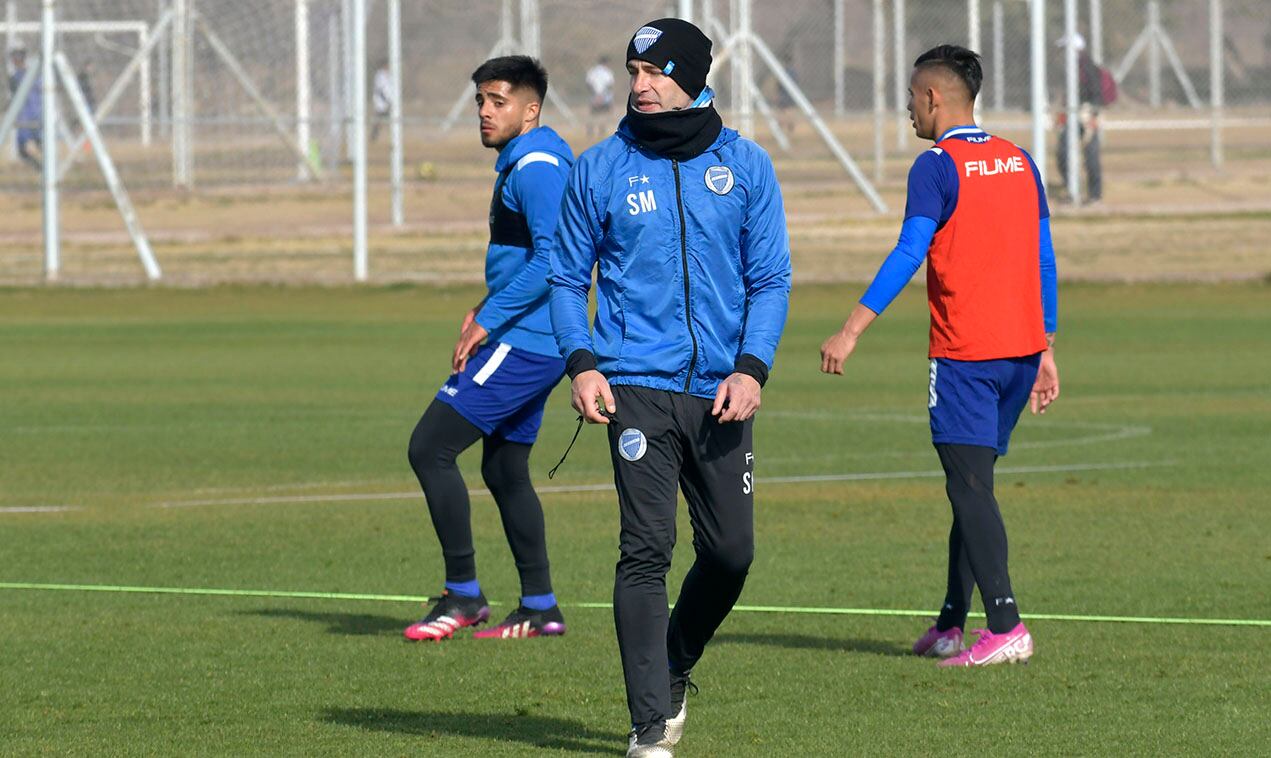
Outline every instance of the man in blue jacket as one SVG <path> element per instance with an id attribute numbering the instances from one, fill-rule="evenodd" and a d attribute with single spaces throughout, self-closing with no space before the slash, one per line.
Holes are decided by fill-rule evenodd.
<path id="1" fill-rule="evenodd" d="M 421 484 L 442 549 L 445 566 L 445 592 L 425 617 L 403 632 L 411 640 L 449 639 L 457 629 L 485 622 L 491 613 L 477 579 L 467 488 L 457 466 L 456 456 L 479 440 L 483 441 L 482 476 L 496 503 L 520 575 L 522 594 L 517 608 L 499 625 L 475 634 L 480 638 L 521 638 L 563 634 L 566 628 L 551 586 L 542 509 L 529 477 L 528 457 L 541 423 L 545 402 L 565 368 L 551 331 L 547 280 L 549 253 L 566 178 L 574 157 L 568 145 L 551 129 L 538 124 L 548 76 L 538 61 L 523 55 L 489 59 L 473 73 L 483 146 L 497 149 L 496 178 L 489 216 L 490 240 L 486 257 L 487 297 L 465 315 L 452 357 L 452 373 L 418 423 L 409 443 L 409 460 Z"/>
<path id="2" fill-rule="evenodd" d="M 757 145 L 723 126 L 706 85 L 712 42 L 693 25 L 678 19 L 659 19 L 637 30 L 625 55 L 631 82 L 627 113 L 615 134 L 586 152 L 569 175 L 551 263 L 551 316 L 572 383 L 572 404 L 590 422 L 607 424 L 622 524 L 614 596 L 615 619 L 631 718 L 628 756 L 668 756 L 682 734 L 690 671 L 740 595 L 753 555 L 753 473 L 752 422 L 786 319 L 790 281 L 789 245 L 780 191 L 769 156 Z M 668 619 L 665 581 L 675 540 L 677 484 L 688 502 L 696 557 Z M 597 266 L 598 309 L 593 332 L 588 327 L 588 292 Z"/>

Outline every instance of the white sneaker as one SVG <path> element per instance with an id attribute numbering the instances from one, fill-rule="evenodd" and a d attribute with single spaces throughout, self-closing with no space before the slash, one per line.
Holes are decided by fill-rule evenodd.
<path id="1" fill-rule="evenodd" d="M 638 729 L 633 729 L 629 734 L 629 746 L 626 754 L 626 758 L 673 758 L 672 744 L 667 739 L 667 722 L 657 722 Z"/>

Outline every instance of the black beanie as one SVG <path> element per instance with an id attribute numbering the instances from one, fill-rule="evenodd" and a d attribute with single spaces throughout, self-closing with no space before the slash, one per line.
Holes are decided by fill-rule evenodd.
<path id="1" fill-rule="evenodd" d="M 677 18 L 664 18 L 650 22 L 639 29 L 630 41 L 627 49 L 626 60 L 634 59 L 649 62 L 658 67 L 673 80 L 692 98 L 696 99 L 706 86 L 706 80 L 712 61 L 711 54 L 712 42 L 700 29 L 691 23 Z"/>

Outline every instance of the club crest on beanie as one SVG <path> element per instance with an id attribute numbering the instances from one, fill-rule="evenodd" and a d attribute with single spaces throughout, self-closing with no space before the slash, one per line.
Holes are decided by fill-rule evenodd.
<path id="1" fill-rule="evenodd" d="M 674 81 L 692 98 L 697 98 L 705 87 L 712 60 L 711 55 L 712 42 L 697 26 L 678 18 L 664 18 L 649 22 L 636 31 L 628 45 L 626 60 L 641 60 L 655 65 Z"/>

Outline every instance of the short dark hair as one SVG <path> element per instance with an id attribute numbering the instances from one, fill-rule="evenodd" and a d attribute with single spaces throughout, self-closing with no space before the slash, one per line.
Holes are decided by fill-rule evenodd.
<path id="1" fill-rule="evenodd" d="M 918 57 L 913 65 L 916 70 L 932 67 L 941 67 L 953 74 L 966 86 L 972 101 L 976 99 L 980 90 L 983 78 L 983 73 L 980 55 L 969 49 L 955 45 L 940 45 L 929 50 Z"/>
<path id="2" fill-rule="evenodd" d="M 515 55 L 489 59 L 479 66 L 473 73 L 471 77 L 473 83 L 478 86 L 488 81 L 503 81 L 508 83 L 512 89 L 531 88 L 535 91 L 540 102 L 546 97 L 548 82 L 547 72 L 538 60 L 525 55 Z"/>

